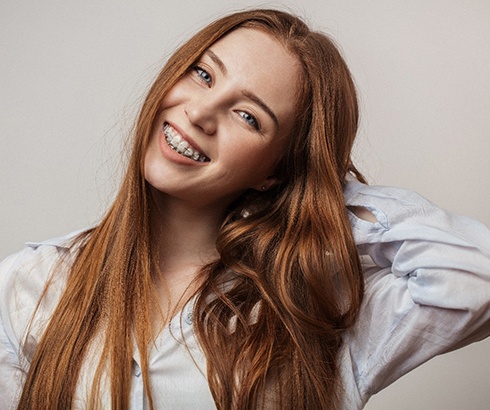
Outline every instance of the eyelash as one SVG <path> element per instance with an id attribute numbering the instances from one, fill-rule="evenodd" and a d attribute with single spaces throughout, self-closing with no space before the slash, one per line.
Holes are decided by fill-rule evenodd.
<path id="1" fill-rule="evenodd" d="M 260 124 L 257 118 L 248 112 L 239 110 L 240 111 L 236 111 L 245 122 L 255 130 L 260 131 Z M 198 65 L 192 67 L 199 80 L 209 87 L 212 85 L 212 76 L 204 69 Z"/>
<path id="2" fill-rule="evenodd" d="M 247 122 L 247 124 L 254 128 L 255 130 L 259 131 L 260 129 L 260 125 L 257 119 L 251 114 L 245 111 L 237 111 L 242 118 Z"/>
<path id="3" fill-rule="evenodd" d="M 210 74 L 205 70 L 201 67 L 197 65 L 196 64 L 193 68 L 193 69 L 198 77 L 199 80 L 203 82 L 208 86 L 210 86 L 212 83 L 212 78 Z M 207 79 L 204 78 L 203 74 L 207 76 Z"/>

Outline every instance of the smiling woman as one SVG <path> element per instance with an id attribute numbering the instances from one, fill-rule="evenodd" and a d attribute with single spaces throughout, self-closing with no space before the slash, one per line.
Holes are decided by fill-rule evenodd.
<path id="1" fill-rule="evenodd" d="M 443 211 L 416 194 L 401 189 L 368 186 L 350 158 L 358 124 L 357 97 L 349 70 L 333 42 L 324 34 L 311 31 L 300 18 L 283 12 L 262 9 L 235 13 L 211 23 L 179 48 L 164 66 L 147 95 L 137 121 L 131 159 L 119 193 L 101 223 L 94 228 L 30 246 L 5 260 L 0 267 L 0 395 L 8 408 L 29 409 L 77 408 L 152 409 L 361 409 L 371 396 L 430 358 L 490 335 L 490 231 L 478 222 Z"/>

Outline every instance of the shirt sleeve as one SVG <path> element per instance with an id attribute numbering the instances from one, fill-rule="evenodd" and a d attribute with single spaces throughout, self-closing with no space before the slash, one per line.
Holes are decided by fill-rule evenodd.
<path id="1" fill-rule="evenodd" d="M 12 319 L 10 315 L 9 302 L 12 299 L 10 294 L 15 289 L 11 289 L 12 279 L 11 275 L 19 264 L 23 256 L 20 252 L 19 254 L 10 256 L 0 264 L 0 396 L 2 399 L 2 408 L 11 409 L 16 408 L 22 384 L 23 375 L 23 371 L 20 364 L 19 351 L 19 341 L 15 335 L 11 325 Z"/>
<path id="2" fill-rule="evenodd" d="M 434 356 L 482 339 L 490 335 L 490 231 L 482 224 L 469 218 L 444 211 L 415 193 L 401 189 L 385 187 L 371 187 L 352 181 L 346 185 L 346 206 L 364 207 L 373 213 L 378 222 L 373 223 L 357 218 L 353 213 L 349 214 L 355 240 L 359 250 L 364 267 L 366 286 L 365 296 L 357 324 L 349 331 L 346 337 L 360 394 L 365 402 L 369 396 L 379 391 L 406 373 Z"/>
<path id="3" fill-rule="evenodd" d="M 61 273 L 65 271 L 61 254 L 68 256 L 67 252 L 61 251 L 62 247 L 45 244 L 31 244 L 19 252 L 10 256 L 0 263 L 0 396 L 1 400 L 0 407 L 7 410 L 16 409 L 30 360 L 43 330 L 49 319 L 59 298 L 65 282 L 65 275 L 52 275 L 55 269 L 60 269 Z M 38 302 L 49 280 L 51 285 L 45 295 L 41 303 Z M 29 338 L 25 338 L 29 329 Z"/>

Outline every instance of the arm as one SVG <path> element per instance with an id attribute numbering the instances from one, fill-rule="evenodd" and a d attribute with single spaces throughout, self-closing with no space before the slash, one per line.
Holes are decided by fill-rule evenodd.
<path id="1" fill-rule="evenodd" d="M 471 219 L 446 212 L 414 193 L 398 189 L 383 187 L 370 187 L 351 181 L 346 185 L 346 197 L 355 239 L 365 267 L 366 294 L 357 325 L 345 336 L 352 356 L 358 388 L 364 401 L 406 373 L 434 356 L 482 339 L 490 334 L 490 231 L 481 224 Z"/>
<path id="2" fill-rule="evenodd" d="M 11 273 L 15 268 L 19 259 L 17 255 L 12 255 L 0 264 L 0 396 L 2 400 L 2 408 L 11 409 L 15 409 L 21 389 L 23 375 L 18 354 L 19 350 L 19 344 L 12 330 L 9 302 L 12 298 L 11 277 Z"/>
<path id="3" fill-rule="evenodd" d="M 15 409 L 21 388 L 23 373 L 20 368 L 17 354 L 10 342 L 6 334 L 3 324 L 0 322 L 0 396 L 2 399 L 2 407 L 8 410 Z"/>
<path id="4" fill-rule="evenodd" d="M 22 345 L 40 298 L 50 278 L 54 268 L 58 267 L 64 273 L 63 266 L 59 258 L 62 253 L 69 254 L 54 240 L 51 246 L 39 246 L 42 244 L 32 244 L 21 251 L 5 259 L 0 265 L 0 408 L 11 409 L 16 408 L 24 379 L 32 355 L 46 323 L 47 323 L 63 289 L 65 276 L 57 275 L 52 279 L 50 287 L 36 313 L 36 318 L 30 332 L 27 346 Z"/>

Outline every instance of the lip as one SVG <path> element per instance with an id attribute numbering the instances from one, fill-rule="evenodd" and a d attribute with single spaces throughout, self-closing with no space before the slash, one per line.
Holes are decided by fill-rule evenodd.
<path id="1" fill-rule="evenodd" d="M 209 161 L 205 162 L 200 162 L 184 156 L 180 154 L 174 150 L 170 148 L 166 139 L 164 128 L 166 124 L 170 125 L 173 128 L 181 135 L 182 139 L 186 141 L 193 147 L 201 154 L 207 156 L 207 155 L 195 141 L 179 127 L 173 123 L 168 121 L 164 121 L 161 126 L 160 131 L 159 145 L 163 155 L 168 159 L 176 163 L 186 165 L 203 166 L 209 164 Z"/>

